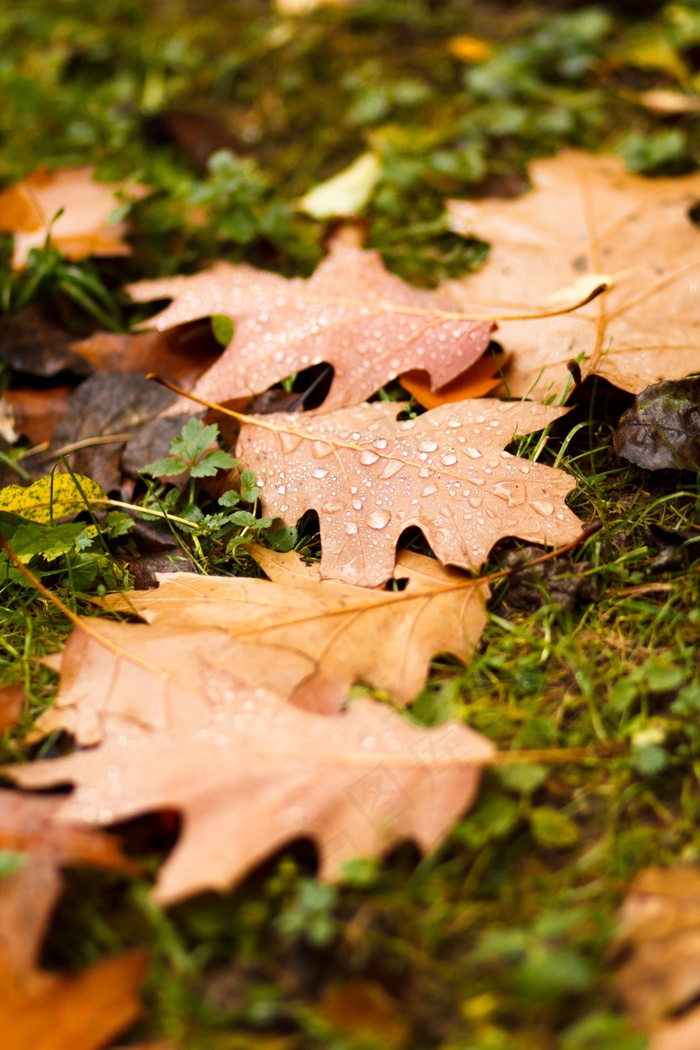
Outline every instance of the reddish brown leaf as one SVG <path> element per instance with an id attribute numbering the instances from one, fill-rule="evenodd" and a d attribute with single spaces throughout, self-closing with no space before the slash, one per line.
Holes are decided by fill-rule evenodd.
<path id="1" fill-rule="evenodd" d="M 110 223 L 110 218 L 120 202 L 115 192 L 120 188 L 114 184 L 95 182 L 92 168 L 75 168 L 54 172 L 40 170 L 0 194 L 0 231 L 16 234 L 13 265 L 18 268 L 24 266 L 31 248 L 43 246 L 50 228 L 52 242 L 69 259 L 78 260 L 90 255 L 111 256 L 128 254 L 130 250 L 124 240 L 126 225 L 122 222 Z M 144 187 L 132 184 L 128 187 L 129 197 L 138 199 L 148 192 Z M 60 209 L 65 209 L 59 218 L 55 218 Z"/>
<path id="2" fill-rule="evenodd" d="M 479 638 L 486 619 L 484 602 L 489 590 L 458 571 L 446 569 L 434 560 L 408 551 L 400 552 L 395 575 L 409 582 L 403 591 L 379 591 L 321 579 L 293 553 L 282 555 L 255 547 L 253 553 L 272 581 L 242 577 L 207 577 L 190 573 L 162 577 L 159 589 L 110 595 L 102 603 L 111 610 L 136 612 L 154 625 L 182 632 L 189 627 L 203 628 L 213 622 L 240 641 L 274 646 L 275 659 L 283 661 L 286 654 L 304 654 L 313 661 L 313 669 L 291 690 L 292 701 L 309 709 L 331 713 L 340 709 L 353 682 L 365 682 L 383 690 L 397 703 L 408 704 L 422 688 L 431 659 L 436 652 L 449 652 L 467 662 Z M 248 660 L 265 655 L 263 649 L 251 651 Z"/>
<path id="3" fill-rule="evenodd" d="M 21 715 L 23 708 L 25 696 L 25 691 L 23 685 L 19 684 L 0 687 L 0 733 L 14 726 L 18 721 Z"/>
<path id="4" fill-rule="evenodd" d="M 542 544 L 567 543 L 579 533 L 582 524 L 563 502 L 575 483 L 563 472 L 514 457 L 503 450 L 515 435 L 542 429 L 562 412 L 539 405 L 479 399 L 433 410 L 413 420 L 395 422 L 401 407 L 391 403 L 373 403 L 335 412 L 269 416 L 256 425 L 243 426 L 237 448 L 238 459 L 254 471 L 262 490 L 263 513 L 293 525 L 309 507 L 318 511 L 322 543 L 321 575 L 361 586 L 378 586 L 393 575 L 396 545 L 402 532 L 411 525 L 420 528 L 441 562 L 478 570 L 496 541 L 510 534 Z"/>
<path id="5" fill-rule="evenodd" d="M 402 1047 L 406 1043 L 409 1033 L 403 1005 L 389 995 L 380 984 L 372 981 L 354 980 L 335 985 L 326 990 L 318 1007 L 318 1012 L 323 1019 L 340 1033 L 359 1039 L 369 1040 L 385 1048 Z"/>
<path id="6" fill-rule="evenodd" d="M 619 158 L 569 151 L 531 165 L 532 190 L 516 200 L 454 201 L 451 206 L 452 225 L 456 231 L 473 233 L 491 242 L 491 253 L 482 271 L 448 286 L 469 309 L 481 308 L 501 317 L 507 307 L 523 312 L 583 278 L 595 284 L 597 274 L 612 280 L 612 287 L 590 304 L 568 315 L 528 321 L 506 320 L 499 324 L 499 340 L 511 354 L 502 389 L 512 395 L 558 400 L 572 385 L 566 362 L 579 359 L 583 376 L 598 374 L 634 394 L 656 381 L 682 377 L 700 368 L 698 281 L 700 277 L 700 233 L 688 217 L 700 194 L 700 174 L 674 178 L 645 178 L 626 172 Z"/>
<path id="7" fill-rule="evenodd" d="M 72 348 L 89 361 L 97 371 L 110 371 L 155 372 L 189 389 L 220 355 L 221 349 L 214 343 L 210 326 L 206 324 L 179 327 L 163 332 L 150 332 L 127 334 L 99 332 L 88 338 L 72 344 Z"/>
<path id="8" fill-rule="evenodd" d="M 5 875 L 0 883 L 0 1022 L 3 1050 L 100 1050 L 137 1017 L 140 1010 L 137 995 L 147 961 L 142 951 L 104 960 L 76 976 L 65 977 L 39 970 L 37 963 L 40 946 L 61 887 L 58 865 L 62 860 L 84 859 L 87 843 L 99 844 L 97 850 L 87 849 L 91 863 L 107 860 L 108 866 L 116 866 L 108 848 L 100 845 L 107 837 L 69 823 L 49 828 L 61 799 L 23 798 L 14 792 L 5 792 L 0 817 L 5 828 L 15 822 L 22 842 L 15 835 L 4 836 L 5 849 L 28 845 L 32 851 L 22 856 L 19 868 Z M 14 797 L 16 820 L 6 798 Z"/>
<path id="9" fill-rule="evenodd" d="M 218 362 L 197 383 L 194 394 L 219 403 L 259 393 L 290 374 L 325 360 L 333 365 L 336 374 L 324 406 L 328 409 L 360 403 L 390 380 L 413 367 L 429 372 L 434 386 L 441 387 L 480 357 L 488 343 L 492 322 L 473 322 L 460 313 L 450 295 L 412 288 L 385 270 L 379 255 L 336 238 L 327 257 L 308 281 L 286 278 L 251 268 L 220 263 L 212 270 L 192 276 L 143 281 L 129 289 L 138 302 L 171 297 L 175 301 L 147 323 L 161 330 L 210 315 L 227 314 L 235 321 L 235 337 Z"/>
<path id="10" fill-rule="evenodd" d="M 122 854 L 115 839 L 82 826 L 56 822 L 55 818 L 62 801 L 60 797 L 28 796 L 9 790 L 0 790 L 0 849 L 26 853 L 39 851 L 48 856 L 57 864 L 79 863 L 111 869 L 131 874 L 138 873 L 138 865 Z"/>
<path id="11" fill-rule="evenodd" d="M 419 370 L 413 370 L 403 374 L 399 378 L 401 385 L 425 408 L 432 409 L 443 405 L 481 397 L 495 389 L 501 383 L 501 368 L 505 361 L 496 363 L 490 355 L 485 355 L 464 373 L 438 389 L 432 390 L 427 373 Z"/>
<path id="12" fill-rule="evenodd" d="M 161 872 L 155 893 L 161 902 L 169 903 L 201 890 L 228 887 L 274 850 L 296 837 L 310 837 L 319 847 L 321 877 L 335 877 L 350 858 L 382 852 L 400 839 L 411 838 L 425 851 L 437 845 L 477 793 L 481 767 L 492 756 L 492 746 L 481 736 L 454 722 L 432 729 L 420 729 L 385 705 L 359 699 L 342 716 L 320 716 L 295 708 L 265 688 L 240 688 L 234 673 L 222 671 L 204 676 L 210 711 L 198 731 L 146 731 L 116 716 L 105 716 L 106 738 L 102 746 L 59 759 L 5 768 L 5 773 L 27 787 L 74 782 L 77 790 L 62 803 L 62 819 L 106 824 L 158 809 L 178 809 L 184 816 L 184 832 Z"/>

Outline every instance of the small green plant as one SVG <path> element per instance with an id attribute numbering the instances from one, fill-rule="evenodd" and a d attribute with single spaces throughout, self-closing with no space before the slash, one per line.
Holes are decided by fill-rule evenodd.
<path id="1" fill-rule="evenodd" d="M 263 541 L 277 550 L 290 550 L 296 541 L 296 529 L 274 526 L 274 519 L 258 516 L 259 489 L 253 471 L 243 470 L 239 475 L 239 489 L 230 488 L 217 498 L 209 495 L 200 480 L 213 477 L 223 470 L 240 470 L 240 464 L 231 454 L 218 447 L 219 430 L 216 424 L 205 425 L 198 418 L 191 418 L 184 425 L 180 435 L 172 440 L 169 456 L 149 464 L 143 468 L 142 473 L 151 475 L 162 483 L 151 486 L 143 503 L 144 508 L 155 507 L 166 513 L 173 526 L 191 537 L 194 553 L 204 568 L 211 569 L 212 563 L 235 554 L 238 548 L 254 540 Z"/>

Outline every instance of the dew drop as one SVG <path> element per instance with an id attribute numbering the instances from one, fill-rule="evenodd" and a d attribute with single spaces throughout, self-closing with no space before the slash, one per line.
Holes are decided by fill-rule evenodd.
<path id="1" fill-rule="evenodd" d="M 385 465 L 379 476 L 383 480 L 389 479 L 401 469 L 403 465 L 400 461 L 394 460 L 388 460 Z"/>
<path id="2" fill-rule="evenodd" d="M 342 509 L 343 504 L 339 502 L 335 501 L 331 501 L 323 504 L 321 508 L 324 512 L 331 514 L 335 513 Z"/>
<path id="3" fill-rule="evenodd" d="M 346 535 L 355 535 L 358 531 L 358 525 L 354 522 L 348 522 L 345 527 Z"/>
<path id="4" fill-rule="evenodd" d="M 483 501 L 481 497 L 473 496 L 474 497 L 469 497 L 468 501 L 470 505 L 476 509 L 480 507 Z"/>
<path id="5" fill-rule="evenodd" d="M 292 433 L 282 431 L 279 435 L 283 450 L 289 453 L 293 452 L 300 444 L 302 439 L 299 435 Z"/>
<path id="6" fill-rule="evenodd" d="M 531 501 L 531 505 L 536 512 L 541 515 L 547 517 L 551 516 L 554 512 L 554 508 L 553 504 L 547 501 Z"/>
<path id="7" fill-rule="evenodd" d="M 278 486 L 277 490 L 278 494 L 283 495 L 286 493 L 286 485 L 283 484 Z"/>
<path id="8" fill-rule="evenodd" d="M 371 528 L 377 530 L 381 530 L 387 525 L 391 518 L 391 513 L 385 509 L 379 509 L 370 513 L 367 518 L 367 525 Z"/>
<path id="9" fill-rule="evenodd" d="M 363 465 L 368 466 L 374 464 L 380 458 L 377 454 L 369 450 L 364 450 L 360 456 L 360 461 Z"/>
<path id="10" fill-rule="evenodd" d="M 455 464 L 457 461 L 456 455 L 448 454 L 441 457 L 441 462 L 447 466 Z"/>
<path id="11" fill-rule="evenodd" d="M 384 439 L 377 439 L 373 442 L 373 446 L 381 450 L 385 449 L 387 446 L 387 441 Z"/>
<path id="12" fill-rule="evenodd" d="M 363 505 L 362 501 L 358 499 L 353 499 L 352 502 L 352 506 L 355 510 L 359 511 L 362 509 Z"/>
<path id="13" fill-rule="evenodd" d="M 429 484 L 424 487 L 421 494 L 424 498 L 432 495 L 438 491 L 437 486 L 433 484 Z"/>
<path id="14" fill-rule="evenodd" d="M 482 454 L 477 448 L 469 447 L 465 449 L 466 454 L 471 458 L 475 459 L 482 458 Z"/>
<path id="15" fill-rule="evenodd" d="M 319 480 L 323 479 L 329 473 L 328 469 L 324 468 L 315 468 L 312 472 L 312 477 Z"/>
<path id="16" fill-rule="evenodd" d="M 423 441 L 419 443 L 418 447 L 420 451 L 428 453 L 436 451 L 438 447 L 437 443 L 433 441 Z"/>
<path id="17" fill-rule="evenodd" d="M 327 442 L 321 441 L 313 441 L 311 450 L 313 457 L 317 459 L 321 459 L 326 457 L 332 453 L 333 449 L 332 445 Z"/>

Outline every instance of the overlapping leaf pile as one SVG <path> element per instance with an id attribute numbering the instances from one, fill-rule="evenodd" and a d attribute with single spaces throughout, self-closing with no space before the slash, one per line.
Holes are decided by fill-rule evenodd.
<path id="1" fill-rule="evenodd" d="M 181 574 L 162 582 L 158 591 L 108 598 L 107 608 L 139 614 L 149 625 L 83 620 L 60 660 L 61 688 L 56 707 L 41 720 L 43 730 L 67 728 L 93 749 L 13 772 L 27 787 L 74 781 L 77 791 L 61 806 L 60 818 L 104 824 L 162 807 L 182 810 L 186 828 L 158 883 L 159 897 L 168 902 L 208 887 L 226 887 L 276 847 L 301 833 L 316 840 L 326 876 L 357 852 L 378 852 L 405 835 L 429 849 L 476 795 L 480 766 L 491 759 L 492 745 L 461 725 L 421 730 L 375 700 L 356 701 L 343 711 L 349 685 L 363 683 L 406 705 L 418 693 L 434 653 L 447 651 L 466 661 L 482 630 L 487 587 L 463 570 L 479 570 L 495 542 L 508 535 L 551 546 L 574 540 L 582 525 L 564 502 L 574 483 L 565 473 L 507 453 L 512 438 L 541 430 L 567 410 L 545 404 L 484 398 L 460 401 L 401 419 L 402 404 L 363 401 L 389 381 L 417 368 L 437 389 L 469 370 L 486 349 L 496 318 L 504 319 L 498 335 L 510 357 L 503 389 L 562 402 L 570 358 L 628 389 L 700 366 L 695 330 L 700 237 L 686 214 L 700 177 L 651 182 L 624 174 L 614 159 L 568 154 L 533 166 L 534 191 L 517 201 L 454 206 L 454 224 L 469 223 L 494 246 L 483 273 L 436 292 L 416 291 L 386 272 L 378 256 L 340 238 L 308 283 L 225 263 L 204 274 L 143 283 L 131 289 L 137 300 L 174 299 L 152 322 L 161 330 L 211 315 L 230 314 L 235 326 L 233 341 L 196 386 L 197 397 L 222 402 L 258 394 L 292 373 L 325 360 L 336 371 L 326 403 L 314 412 L 243 416 L 236 456 L 256 474 L 262 513 L 292 526 L 309 509 L 319 514 L 322 554 L 319 568 L 307 567 L 296 554 L 255 553 L 269 579 L 212 578 Z M 544 300 L 575 303 L 582 275 L 588 288 L 607 287 L 595 304 L 555 317 Z M 396 549 L 404 530 L 419 527 L 439 561 Z M 670 229 L 676 258 L 658 247 L 658 226 Z M 668 314 L 659 326 L 658 301 L 663 290 Z"/>

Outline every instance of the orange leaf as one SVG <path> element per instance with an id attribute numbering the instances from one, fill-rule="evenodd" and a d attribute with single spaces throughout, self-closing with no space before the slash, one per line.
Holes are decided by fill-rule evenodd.
<path id="1" fill-rule="evenodd" d="M 120 202 L 116 193 L 120 187 L 115 184 L 95 182 L 92 168 L 74 168 L 51 173 L 44 170 L 37 171 L 21 182 L 0 193 L 0 231 L 15 233 L 14 268 L 24 267 L 31 248 L 42 247 L 50 230 L 52 243 L 69 259 L 78 260 L 90 255 L 107 256 L 129 254 L 130 249 L 123 239 L 127 228 L 124 222 L 111 223 L 110 218 Z M 149 191 L 143 186 L 129 184 L 128 191 L 131 198 L 138 199 Z M 54 218 L 62 208 L 64 213 Z"/>

